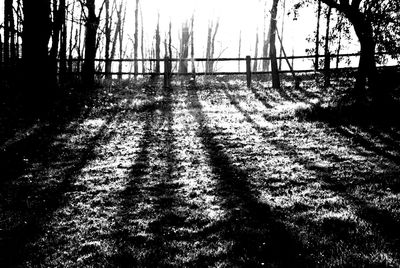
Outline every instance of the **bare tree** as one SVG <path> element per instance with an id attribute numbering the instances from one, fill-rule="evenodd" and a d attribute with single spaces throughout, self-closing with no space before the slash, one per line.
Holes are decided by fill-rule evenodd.
<path id="1" fill-rule="evenodd" d="M 256 31 L 256 36 L 255 49 L 254 58 L 256 58 L 258 57 L 258 46 L 259 40 L 258 27 Z M 257 60 L 255 59 L 253 62 L 253 72 L 256 72 L 257 70 Z"/>
<path id="2" fill-rule="evenodd" d="M 110 53 L 111 33 L 111 27 L 112 23 L 111 19 L 112 17 L 110 13 L 110 0 L 105 0 L 105 13 L 106 18 L 105 25 L 105 74 L 106 78 L 109 79 L 113 76 L 111 76 L 112 63 L 110 59 Z"/>
<path id="3" fill-rule="evenodd" d="M 242 40 L 241 35 L 241 31 L 240 29 L 239 36 L 239 41 L 238 54 L 238 58 L 242 57 L 241 56 L 241 42 Z M 240 72 L 240 59 L 238 62 L 238 72 Z"/>
<path id="4" fill-rule="evenodd" d="M 315 63 L 314 61 L 315 67 L 315 71 L 318 71 L 319 67 L 319 38 L 320 32 L 319 34 L 320 29 L 320 25 L 321 9 L 321 0 L 318 0 L 317 15 L 317 24 L 315 42 Z"/>
<path id="5" fill-rule="evenodd" d="M 342 45 L 342 32 L 344 24 L 343 19 L 343 15 L 339 14 L 338 17 L 337 21 L 338 43 L 336 53 L 336 70 L 340 69 L 339 68 L 340 58 L 340 53 Z"/>
<path id="6" fill-rule="evenodd" d="M 145 61 L 143 59 L 145 58 L 144 49 L 144 30 L 143 17 L 142 8 L 140 8 L 141 22 L 141 50 L 142 66 L 142 73 L 146 72 L 145 71 Z"/>
<path id="7" fill-rule="evenodd" d="M 60 62 L 59 71 L 60 82 L 63 83 L 65 82 L 67 70 L 67 33 L 66 12 L 66 4 L 65 0 L 60 0 L 60 15 L 62 23 L 61 32 L 60 48 L 59 55 Z"/>
<path id="8" fill-rule="evenodd" d="M 268 27 L 268 31 L 266 30 L 267 12 L 267 6 L 266 8 L 267 1 L 265 2 L 264 13 L 264 21 L 263 40 L 263 57 L 265 58 L 269 56 L 269 47 L 271 32 L 271 25 L 270 23 Z M 263 71 L 268 71 L 269 69 L 269 61 L 267 60 L 263 60 Z"/>
<path id="9" fill-rule="evenodd" d="M 181 41 L 180 48 L 180 56 L 179 69 L 179 73 L 180 73 L 184 74 L 188 72 L 188 66 L 187 62 L 189 47 L 189 40 L 190 38 L 189 33 L 189 29 L 188 24 L 187 22 L 182 25 Z"/>
<path id="10" fill-rule="evenodd" d="M 324 87 L 326 88 L 330 86 L 330 58 L 329 43 L 330 35 L 329 37 L 330 25 L 331 12 L 332 8 L 330 7 L 328 7 L 326 17 L 327 22 L 326 23 L 326 31 L 325 38 L 324 55 L 325 55 L 324 62 Z"/>
<path id="11" fill-rule="evenodd" d="M 96 11 L 95 0 L 86 0 L 85 4 L 82 0 L 80 2 L 87 10 L 86 20 L 85 35 L 85 61 L 83 67 L 82 77 L 83 81 L 86 86 L 91 87 L 94 85 L 95 61 L 96 52 L 97 48 L 97 32 L 99 24 L 99 17 L 102 12 L 105 3 L 104 1 L 97 16 Z"/>
<path id="12" fill-rule="evenodd" d="M 72 74 L 73 68 L 73 51 L 76 47 L 76 40 L 74 44 L 73 42 L 74 38 L 73 39 L 74 27 L 74 21 L 75 7 L 75 3 L 74 0 L 71 4 L 71 10 L 70 12 L 71 16 L 70 21 L 71 21 L 70 25 L 69 38 L 69 42 L 68 49 L 69 47 L 68 66 L 68 71 L 71 75 Z"/>
<path id="13" fill-rule="evenodd" d="M 122 0 L 119 4 L 119 6 L 117 9 L 117 17 L 116 26 L 114 31 L 114 35 L 112 43 L 111 51 L 110 56 L 111 59 L 114 59 L 116 54 L 116 49 L 119 37 L 120 34 L 123 27 L 123 18 L 122 11 L 124 7 L 123 4 Z"/>
<path id="14" fill-rule="evenodd" d="M 155 39 L 156 43 L 155 50 L 156 62 L 155 71 L 156 73 L 160 73 L 160 54 L 161 50 L 160 48 L 161 44 L 160 29 L 160 13 L 158 13 L 157 26 L 156 25 Z"/>
<path id="15" fill-rule="evenodd" d="M 10 44 L 14 38 L 13 37 L 13 33 L 14 31 L 13 26 L 14 22 L 13 11 L 13 0 L 4 0 L 4 26 L 3 24 L 4 30 L 4 58 L 4 62 L 7 66 L 8 65 L 10 61 Z"/>
<path id="16" fill-rule="evenodd" d="M 126 14 L 126 4 L 125 6 L 123 16 L 120 18 L 119 18 L 121 21 L 121 26 L 118 33 L 119 45 L 119 56 L 121 60 L 124 56 L 123 42 L 124 40 L 124 30 Z M 118 78 L 121 79 L 122 79 L 122 75 L 123 63 L 122 61 L 119 61 L 118 70 Z M 121 4 L 122 6 L 122 1 Z"/>
<path id="17" fill-rule="evenodd" d="M 169 39 L 168 44 L 169 57 L 171 58 L 173 57 L 172 50 L 172 23 L 170 19 L 169 24 L 168 39 Z"/>
<path id="18" fill-rule="evenodd" d="M 276 26 L 277 22 L 276 21 L 277 12 L 277 8 L 279 0 L 273 0 L 273 4 L 271 12 L 271 18 L 270 23 L 271 27 L 270 46 L 271 67 L 272 75 L 272 84 L 273 88 L 280 88 L 280 80 L 278 70 L 276 54 L 275 39 L 277 27 Z"/>
<path id="19" fill-rule="evenodd" d="M 216 36 L 219 26 L 219 17 L 214 28 L 212 20 L 209 24 L 208 29 L 207 45 L 206 50 L 206 56 L 207 60 L 206 65 L 206 73 L 210 73 L 214 71 L 213 70 L 214 61 L 209 59 L 213 59 L 215 48 L 215 40 Z"/>
<path id="20" fill-rule="evenodd" d="M 134 42 L 134 79 L 137 79 L 138 71 L 138 64 L 137 60 L 138 56 L 138 19 L 139 1 L 140 0 L 136 0 L 135 13 L 135 23 Z M 142 50 L 142 57 L 143 55 L 143 49 Z M 143 48 L 143 43 L 142 42 L 142 46 Z M 143 24 L 143 20 L 142 18 L 142 22 Z M 142 28 L 143 30 L 143 25 Z M 143 37 L 143 32 L 142 35 Z"/>
<path id="21" fill-rule="evenodd" d="M 286 0 L 283 0 L 283 9 L 282 14 L 281 31 L 280 38 L 281 43 L 279 57 L 280 57 L 279 62 L 279 70 L 281 70 L 282 64 L 282 57 L 284 48 L 283 48 L 284 30 L 285 21 L 286 5 Z"/>
<path id="22" fill-rule="evenodd" d="M 48 98 L 53 85 L 49 84 L 51 81 L 47 79 L 42 81 L 44 74 L 54 73 L 50 69 L 51 67 L 48 52 L 48 46 L 51 34 L 51 24 L 50 15 L 51 11 L 50 4 L 50 0 L 38 0 L 34 1 L 30 0 L 23 0 L 23 7 L 24 18 L 23 31 L 23 45 L 22 49 L 23 59 L 24 77 L 23 82 L 27 82 L 33 84 L 40 84 L 40 91 L 33 92 L 30 90 L 26 92 L 28 97 L 31 97 L 39 101 L 44 101 L 46 97 Z M 41 68 L 38 68 L 38 63 L 41 63 Z M 31 88 L 30 86 L 23 88 Z"/>
<path id="23" fill-rule="evenodd" d="M 59 0 L 59 2 L 53 0 L 53 11 L 54 17 L 52 25 L 52 45 L 50 51 L 50 58 L 53 65 L 51 69 L 54 73 L 51 75 L 51 79 L 55 79 L 52 83 L 56 83 L 57 73 L 57 61 L 59 55 L 61 60 L 62 57 L 63 62 L 60 61 L 60 65 L 64 66 L 59 70 L 65 73 L 65 55 L 66 51 L 64 51 L 66 48 L 65 39 L 64 34 L 65 36 L 65 14 L 66 4 L 65 0 Z M 60 45 L 63 51 L 59 51 L 59 45 Z M 57 6 L 58 3 L 58 8 Z M 61 38 L 61 43 L 60 41 Z"/>
<path id="24" fill-rule="evenodd" d="M 191 56 L 192 74 L 193 79 L 195 76 L 195 72 L 196 72 L 195 68 L 194 53 L 194 13 L 192 14 L 191 23 L 191 34 L 190 32 L 191 38 Z"/>

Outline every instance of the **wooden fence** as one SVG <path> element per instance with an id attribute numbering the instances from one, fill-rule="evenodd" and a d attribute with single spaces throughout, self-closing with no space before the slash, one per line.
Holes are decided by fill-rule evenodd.
<path id="1" fill-rule="evenodd" d="M 97 75 L 117 75 L 121 77 L 125 75 L 133 76 L 138 75 L 154 75 L 152 76 L 162 75 L 166 78 L 169 78 L 174 75 L 190 76 L 197 75 L 246 75 L 248 85 L 250 85 L 252 75 L 265 74 L 271 74 L 271 71 L 254 71 L 251 69 L 252 65 L 252 61 L 270 61 L 271 57 L 259 57 L 255 58 L 248 56 L 244 58 L 219 58 L 209 59 L 205 58 L 183 59 L 176 58 L 152 59 L 110 59 L 109 62 L 114 63 L 119 63 L 150 62 L 154 63 L 158 61 L 163 64 L 163 71 L 159 72 L 149 71 L 147 72 L 143 70 L 136 73 L 132 70 L 128 71 L 114 71 L 107 73 L 104 71 L 98 69 L 95 73 Z M 173 71 L 171 67 L 173 62 L 188 62 L 245 62 L 246 71 L 231 71 L 229 72 L 223 71 L 203 72 L 205 71 L 197 72 L 189 72 L 185 73 Z M 293 65 L 294 60 L 302 60 L 307 59 L 314 60 L 317 55 L 306 55 L 304 56 L 297 56 L 277 57 L 277 60 L 285 60 L 287 65 L 289 68 L 285 70 L 280 70 L 277 72 L 282 73 L 291 74 L 295 77 L 299 73 L 307 73 L 324 72 L 322 68 L 317 70 L 312 68 L 314 61 L 310 62 L 310 69 L 295 69 Z M 68 64 L 78 66 L 72 73 L 80 73 L 81 67 L 85 59 L 67 59 Z M 360 53 L 351 53 L 347 54 L 331 55 L 330 59 L 341 59 L 343 62 L 343 58 L 359 57 Z M 344 70 L 348 71 L 357 69 L 357 67 L 341 67 L 339 68 L 331 68 L 339 71 Z M 105 59 L 96 59 L 97 65 L 100 63 L 104 64 L 108 61 Z M 319 59 L 323 59 L 325 55 L 318 55 Z M 376 55 L 385 55 L 388 53 L 380 53 Z"/>

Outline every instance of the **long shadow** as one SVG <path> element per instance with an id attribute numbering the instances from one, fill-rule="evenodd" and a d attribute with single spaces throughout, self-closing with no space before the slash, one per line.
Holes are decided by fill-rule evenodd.
<path id="1" fill-rule="evenodd" d="M 256 198 L 257 194 L 250 186 L 250 178 L 247 172 L 236 167 L 232 163 L 229 156 L 222 150 L 214 132 L 208 126 L 207 117 L 204 113 L 195 88 L 189 90 L 188 97 L 190 111 L 199 125 L 199 135 L 208 153 L 213 172 L 218 176 L 218 186 L 216 190 L 223 200 L 223 206 L 228 213 L 227 218 L 220 223 L 214 226 L 209 231 L 222 232 L 223 238 L 228 241 L 232 241 L 233 245 L 228 254 L 227 258 L 233 265 L 237 266 L 258 267 L 263 265 L 270 266 L 274 265 L 287 267 L 312 266 L 312 260 L 304 258 L 304 249 L 283 223 L 279 221 L 276 214 L 271 212 L 271 208 L 267 205 L 262 203 Z"/>
<path id="2" fill-rule="evenodd" d="M 2 226 L 0 236 L 0 250 L 2 254 L 0 258 L 0 264 L 4 267 L 14 267 L 20 265 L 23 260 L 29 256 L 35 265 L 41 266 L 42 258 L 43 260 L 42 252 L 29 252 L 26 247 L 28 243 L 32 243 L 45 232 L 44 226 L 51 218 L 52 213 L 59 208 L 65 205 L 66 201 L 63 197 L 65 193 L 74 190 L 73 184 L 80 171 L 86 166 L 88 162 L 95 158 L 96 154 L 95 150 L 100 142 L 104 142 L 111 137 L 111 133 L 107 133 L 107 123 L 105 123 L 92 138 L 88 139 L 84 148 L 65 148 L 61 145 L 57 148 L 49 146 L 57 132 L 46 133 L 47 136 L 32 137 L 28 140 L 24 140 L 19 146 L 24 145 L 28 145 L 23 152 L 42 163 L 39 170 L 34 171 L 34 179 L 40 180 L 42 175 L 41 171 L 50 168 L 60 168 L 60 164 L 56 162 L 61 161 L 61 174 L 56 184 L 50 183 L 40 187 L 34 183 L 27 182 L 23 184 L 19 184 L 16 189 L 3 188 L 1 192 L 3 196 L 7 195 L 7 191 L 13 191 L 7 196 L 12 196 L 7 202 L 4 208 L 8 210 L 14 210 L 23 215 L 24 219 L 18 218 L 16 219 L 18 223 L 13 226 Z M 57 128 L 61 133 L 66 129 L 62 128 Z"/>
<path id="3" fill-rule="evenodd" d="M 301 101 L 295 94 L 293 97 L 293 94 L 288 94 L 288 92 L 290 89 L 281 88 L 277 90 L 279 94 L 283 99 L 288 101 L 295 102 Z"/>
<path id="4" fill-rule="evenodd" d="M 365 137 L 360 134 L 350 130 L 347 127 L 339 125 L 335 125 L 335 130 L 340 134 L 350 139 L 357 144 L 362 147 L 369 151 L 376 153 L 378 155 L 382 156 L 398 165 L 400 164 L 400 157 L 391 154 L 386 150 L 378 146 L 372 141 L 369 140 Z"/>
<path id="5" fill-rule="evenodd" d="M 353 204 L 357 207 L 356 212 L 357 216 L 369 222 L 373 223 L 378 233 L 381 234 L 388 243 L 390 248 L 395 252 L 400 248 L 400 240 L 396 239 L 400 236 L 400 220 L 387 210 L 381 209 L 375 205 L 354 195 L 353 191 L 355 186 L 348 181 L 344 181 L 339 178 L 336 178 L 332 176 L 334 170 L 331 168 L 322 168 L 316 165 L 313 160 L 304 155 L 300 155 L 295 147 L 283 142 L 275 140 L 270 140 L 269 143 L 281 151 L 286 153 L 289 157 L 309 170 L 316 173 L 318 179 L 324 182 L 324 187 L 338 194 Z M 252 124 L 257 131 L 262 131 L 259 125 L 253 120 L 249 114 L 240 107 L 237 101 L 231 101 L 235 106 L 245 117 L 248 122 Z M 332 160 L 320 153 L 321 158 L 328 161 Z M 233 97 L 225 89 L 225 93 L 231 100 Z M 343 135 L 351 137 L 350 133 L 344 131 Z M 363 138 L 360 143 L 365 144 L 366 142 Z M 341 160 L 340 155 L 334 158 Z M 356 139 L 360 139 L 358 135 Z M 368 142 L 366 146 L 370 146 Z"/>
<path id="6" fill-rule="evenodd" d="M 181 238 L 172 231 L 187 225 L 185 216 L 176 209 L 184 202 L 176 194 L 180 186 L 177 182 L 174 182 L 177 161 L 174 150 L 175 139 L 173 129 L 172 93 L 169 89 L 162 92 L 163 100 L 154 110 L 146 112 L 143 116 L 145 122 L 144 133 L 139 144 L 140 150 L 135 162 L 132 166 L 127 187 L 121 194 L 123 201 L 120 213 L 121 220 L 117 225 L 117 229 L 113 235 L 117 245 L 117 253 L 112 258 L 113 265 L 120 267 L 131 267 L 135 266 L 153 267 L 168 266 L 178 249 L 172 242 Z M 134 225 L 128 224 L 134 220 L 146 220 L 150 220 L 145 236 L 137 234 Z M 150 154 L 154 154 L 162 162 L 166 163 L 166 167 L 155 167 L 151 160 Z M 159 127 L 166 129 L 165 136 L 159 136 L 156 132 Z M 144 209 L 137 206 L 138 202 L 150 205 L 151 209 Z M 155 95 L 148 95 L 149 99 L 154 99 Z M 149 185 L 150 180 L 154 181 Z"/>
<path id="7" fill-rule="evenodd" d="M 262 98 L 261 97 L 258 91 L 253 87 L 251 87 L 251 90 L 256 98 L 267 108 L 273 108 L 273 106 L 264 99 Z"/>
<path id="8" fill-rule="evenodd" d="M 12 143 L 8 146 L 4 146 L 0 152 L 0 168 L 2 171 L 2 175 L 0 181 L 0 186 L 3 184 L 13 180 L 22 174 L 29 166 L 27 162 L 30 159 L 35 159 L 44 160 L 42 152 L 48 152 L 55 136 L 64 132 L 68 124 L 86 116 L 90 109 L 85 109 L 85 107 L 91 107 L 93 103 L 97 101 L 98 96 L 89 93 L 83 94 L 78 92 L 74 92 L 59 101 L 55 108 L 46 116 L 42 118 L 42 122 L 32 134 L 22 138 Z M 23 120 L 23 118 L 17 118 L 14 120 Z"/>
<path id="9" fill-rule="evenodd" d="M 384 143 L 385 147 L 390 148 L 390 150 L 393 150 L 397 152 L 400 152 L 400 145 L 398 137 L 397 138 L 392 135 L 389 131 L 387 131 L 383 128 L 372 127 L 368 127 L 362 126 L 361 129 L 365 132 L 380 140 L 380 141 Z"/>
<path id="10" fill-rule="evenodd" d="M 320 98 L 321 98 L 321 95 L 313 92 L 311 92 L 305 88 L 303 88 L 299 90 L 299 93 L 303 94 L 305 98 L 305 99 Z"/>
<path id="11" fill-rule="evenodd" d="M 297 102 L 304 102 L 309 104 L 313 103 L 309 100 L 315 98 L 321 99 L 321 96 L 312 92 L 305 90 L 307 89 L 301 89 L 283 88 L 277 91 L 280 93 L 281 97 L 288 101 Z M 290 91 L 290 94 L 286 93 Z"/>

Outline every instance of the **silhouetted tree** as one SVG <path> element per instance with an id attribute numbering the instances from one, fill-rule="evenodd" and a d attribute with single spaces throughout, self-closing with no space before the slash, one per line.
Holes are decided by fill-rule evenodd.
<path id="1" fill-rule="evenodd" d="M 156 55 L 155 71 L 156 73 L 160 73 L 160 59 L 161 45 L 160 28 L 160 15 L 158 12 L 157 27 L 156 25 L 155 39 L 156 43 L 155 44 L 155 57 Z"/>
<path id="2" fill-rule="evenodd" d="M 254 58 L 256 58 L 258 57 L 258 48 L 259 38 L 258 29 L 257 27 L 256 34 L 256 38 L 255 47 Z M 257 70 L 257 60 L 255 59 L 253 62 L 253 72 L 256 72 Z"/>
<path id="3" fill-rule="evenodd" d="M 324 59 L 324 87 L 326 88 L 330 86 L 330 55 L 329 46 L 330 34 L 329 36 L 330 28 L 331 12 L 332 10 L 330 6 L 327 10 L 326 17 L 327 22 L 326 23 L 326 30 L 325 39 L 324 54 L 325 58 Z"/>
<path id="4" fill-rule="evenodd" d="M 134 78 L 137 79 L 138 71 L 138 64 L 137 60 L 138 56 L 138 39 L 139 41 L 138 32 L 138 22 L 139 0 L 136 0 L 135 13 L 135 21 L 134 40 Z M 142 56 L 143 58 L 143 40 L 142 38 Z M 143 28 L 143 18 L 142 20 L 142 30 Z M 142 33 L 142 37 L 143 37 L 143 31 Z M 141 71 L 144 72 L 144 71 L 145 70 Z"/>
<path id="5" fill-rule="evenodd" d="M 278 70 L 277 60 L 276 55 L 276 50 L 275 41 L 277 26 L 276 28 L 277 23 L 276 19 L 277 15 L 277 8 L 279 0 L 273 0 L 273 5 L 271 11 L 271 18 L 270 22 L 271 28 L 270 43 L 270 53 L 271 61 L 272 81 L 272 87 L 275 88 L 280 88 L 280 80 Z"/>
<path id="6" fill-rule="evenodd" d="M 48 75 L 52 73 L 49 60 L 48 49 L 49 41 L 51 34 L 51 22 L 50 15 L 51 11 L 50 4 L 50 0 L 38 0 L 34 1 L 30 0 L 23 0 L 23 7 L 24 18 L 23 27 L 23 42 L 22 46 L 23 66 L 24 77 L 23 82 L 27 83 L 24 88 L 27 94 L 31 96 L 34 96 L 42 100 L 47 97 L 46 95 L 50 93 L 49 89 L 54 85 L 49 84 Z M 41 85 L 36 92 L 33 92 L 31 85 L 34 84 Z"/>
<path id="7" fill-rule="evenodd" d="M 111 71 L 112 63 L 110 59 L 110 54 L 111 34 L 111 28 L 112 22 L 111 18 L 112 18 L 110 11 L 110 0 L 105 0 L 105 17 L 106 15 L 105 22 L 105 74 L 106 78 L 109 79 L 113 76 L 111 76 Z"/>
<path id="8" fill-rule="evenodd" d="M 181 73 L 183 74 L 188 72 L 188 67 L 187 60 L 189 53 L 189 39 L 190 39 L 188 23 L 187 22 L 182 25 L 181 41 L 180 48 L 180 56 L 179 69 L 179 73 Z"/>
<path id="9" fill-rule="evenodd" d="M 366 93 L 366 87 L 368 83 L 368 88 L 372 94 L 374 100 L 380 102 L 386 98 L 387 94 L 380 89 L 379 85 L 375 54 L 376 50 L 385 50 L 393 55 L 398 54 L 398 44 L 400 37 L 400 30 L 398 16 L 400 9 L 400 2 L 387 0 L 380 1 L 370 0 L 320 0 L 324 3 L 340 12 L 352 25 L 358 38 L 360 45 L 360 57 L 359 66 L 354 89 L 354 95 L 360 100 L 365 99 Z M 299 3 L 313 2 L 318 0 L 303 0 Z"/>
<path id="10" fill-rule="evenodd" d="M 50 57 L 52 66 L 51 69 L 53 73 L 49 78 L 55 80 L 51 83 L 55 84 L 57 81 L 57 76 L 58 60 L 60 60 L 60 77 L 63 77 L 65 75 L 66 67 L 66 43 L 65 45 L 66 39 L 66 22 L 65 18 L 66 14 L 66 4 L 65 0 L 61 0 L 57 1 L 53 1 L 53 13 L 52 36 L 52 45 L 50 51 Z"/>
<path id="11" fill-rule="evenodd" d="M 86 0 L 85 4 L 82 0 L 80 0 L 82 7 L 86 7 L 87 11 L 86 19 L 85 24 L 85 61 L 83 66 L 82 75 L 83 82 L 86 86 L 91 87 L 94 85 L 95 63 L 95 59 L 97 47 L 97 32 L 99 24 L 99 17 L 101 13 L 105 3 L 104 1 L 100 9 L 99 15 L 96 15 L 96 11 L 95 0 Z"/>
<path id="12" fill-rule="evenodd" d="M 319 35 L 320 27 L 321 7 L 321 0 L 318 0 L 317 15 L 317 23 L 315 41 L 315 61 L 314 63 L 315 67 L 315 71 L 318 71 L 319 67 L 319 42 L 320 33 Z"/>
<path id="13" fill-rule="evenodd" d="M 13 0 L 4 0 L 4 21 L 3 25 L 4 31 L 4 50 L 3 55 L 5 64 L 8 65 L 10 60 L 10 50 L 12 50 L 12 46 L 11 43 L 14 38 L 14 30 L 13 23 L 14 25 L 13 6 Z"/>
<path id="14" fill-rule="evenodd" d="M 238 53 L 238 58 L 242 57 L 241 56 L 241 44 L 242 40 L 241 31 L 239 33 L 239 38 Z M 240 63 L 242 62 L 238 61 L 238 72 L 240 72 Z"/>
<path id="15" fill-rule="evenodd" d="M 209 59 L 213 59 L 215 48 L 215 40 L 216 36 L 219 26 L 219 17 L 216 22 L 215 27 L 212 21 L 209 23 L 208 30 L 207 42 L 206 53 L 206 60 L 207 58 L 206 67 L 206 73 L 209 73 L 213 72 L 214 61 L 213 61 Z"/>

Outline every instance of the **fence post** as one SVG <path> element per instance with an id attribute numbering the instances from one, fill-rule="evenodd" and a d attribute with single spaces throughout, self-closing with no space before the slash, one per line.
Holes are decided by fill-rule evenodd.
<path id="1" fill-rule="evenodd" d="M 246 73 L 247 83 L 247 87 L 250 88 L 251 86 L 251 58 L 250 56 L 246 56 Z"/>
<path id="2" fill-rule="evenodd" d="M 170 86 L 170 63 L 169 58 L 167 55 L 164 59 L 164 88 L 166 88 Z"/>

